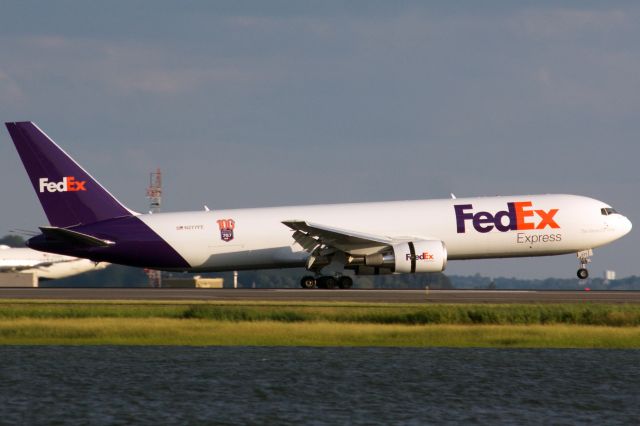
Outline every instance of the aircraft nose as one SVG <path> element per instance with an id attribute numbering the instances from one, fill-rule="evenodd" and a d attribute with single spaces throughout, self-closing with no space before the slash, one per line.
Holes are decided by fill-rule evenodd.
<path id="1" fill-rule="evenodd" d="M 632 224 L 630 220 L 625 216 L 623 216 L 623 221 L 622 219 L 621 227 L 622 235 L 626 235 L 627 234 L 631 231 L 632 227 Z"/>

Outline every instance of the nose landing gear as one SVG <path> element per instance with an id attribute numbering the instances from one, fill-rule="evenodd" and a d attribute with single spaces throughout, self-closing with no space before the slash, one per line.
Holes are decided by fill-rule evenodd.
<path id="1" fill-rule="evenodd" d="M 579 279 L 583 280 L 588 278 L 589 274 L 588 270 L 585 268 L 581 268 L 577 270 L 577 275 Z"/>
<path id="2" fill-rule="evenodd" d="M 591 261 L 590 257 L 594 254 L 592 249 L 588 249 L 578 252 L 577 251 L 577 256 L 580 262 L 580 267 L 577 272 L 578 278 L 582 280 L 589 278 L 589 273 L 586 267 Z"/>

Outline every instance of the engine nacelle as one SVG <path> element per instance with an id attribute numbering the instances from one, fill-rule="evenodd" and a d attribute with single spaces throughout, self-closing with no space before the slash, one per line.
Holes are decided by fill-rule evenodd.
<path id="1" fill-rule="evenodd" d="M 443 272 L 446 267 L 447 259 L 447 251 L 443 242 L 436 240 L 424 240 L 413 242 L 401 243 L 393 246 L 395 266 L 394 272 L 399 273 Z"/>
<path id="2" fill-rule="evenodd" d="M 350 269 L 355 269 L 358 275 L 365 275 L 395 272 L 396 273 L 408 273 L 441 272 L 446 268 L 447 258 L 447 251 L 444 242 L 437 240 L 417 240 L 419 241 L 400 243 L 392 246 L 390 251 L 383 252 L 359 257 L 351 256 L 348 259 L 347 264 Z"/>

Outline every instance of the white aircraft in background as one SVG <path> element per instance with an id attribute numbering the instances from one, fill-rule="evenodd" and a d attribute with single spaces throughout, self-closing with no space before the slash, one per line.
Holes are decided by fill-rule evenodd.
<path id="1" fill-rule="evenodd" d="M 28 248 L 14 248 L 4 245 L 0 245 L 0 273 L 7 272 L 32 273 L 36 274 L 40 279 L 58 279 L 94 270 L 104 269 L 109 264 L 105 263 L 96 263 L 90 260 L 86 259 L 38 251 Z"/>
<path id="2" fill-rule="evenodd" d="M 580 263 L 578 278 L 588 277 L 587 267 L 593 248 L 613 242 L 631 231 L 631 222 L 604 202 L 582 196 L 568 195 L 527 195 L 371 203 L 303 206 L 147 214 L 139 214 L 125 207 L 35 125 L 30 122 L 5 123 L 51 225 L 41 227 L 42 234 L 29 239 L 28 246 L 38 250 L 87 258 L 97 262 L 107 262 L 154 269 L 195 272 L 297 267 L 304 266 L 315 274 L 301 278 L 302 287 L 351 287 L 353 280 L 347 276 L 320 275 L 321 271 L 338 268 L 354 270 L 358 274 L 441 272 L 449 260 L 557 255 L 577 252 Z"/>

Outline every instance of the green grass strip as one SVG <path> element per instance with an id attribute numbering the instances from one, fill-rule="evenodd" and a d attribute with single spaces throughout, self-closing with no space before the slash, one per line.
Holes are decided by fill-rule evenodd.
<path id="1" fill-rule="evenodd" d="M 213 345 L 324 346 L 497 347 L 540 348 L 640 348 L 640 306 L 633 304 L 561 304 L 557 305 L 455 304 L 406 304 L 300 303 L 294 305 L 283 303 L 205 302 L 159 302 L 3 301 L 0 305 L 0 344 L 125 345 Z"/>
<path id="2" fill-rule="evenodd" d="M 359 304 L 311 303 L 296 304 L 272 303 L 192 302 L 182 303 L 118 302 L 41 302 L 35 303 L 11 301 L 0 303 L 0 319 L 37 318 L 45 319 L 100 318 L 143 318 L 200 319 L 235 322 L 258 322 L 267 321 L 288 323 L 325 322 L 367 324 L 425 325 L 431 324 L 468 325 L 476 324 L 491 325 L 544 325 L 553 324 L 590 325 L 614 327 L 640 327 L 640 305 L 634 304 L 425 304 Z"/>

